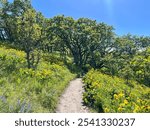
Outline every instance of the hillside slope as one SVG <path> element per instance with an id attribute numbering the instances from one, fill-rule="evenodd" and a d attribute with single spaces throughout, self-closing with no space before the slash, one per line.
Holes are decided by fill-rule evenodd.
<path id="1" fill-rule="evenodd" d="M 143 85 L 141 85 L 134 81 L 128 81 L 128 82 L 123 79 L 117 77 L 113 77 L 108 75 L 103 74 L 96 70 L 91 70 L 91 71 L 87 73 L 83 80 L 85 84 L 84 102 L 89 106 L 93 108 L 95 111 L 100 112 L 150 112 L 150 88 L 146 87 Z"/>
<path id="2" fill-rule="evenodd" d="M 52 64 L 46 61 L 42 60 L 39 65 L 37 70 L 34 70 L 26 68 L 25 54 L 24 52 L 13 49 L 9 49 L 5 47 L 0 47 L 0 101 L 0 112 L 50 112 L 54 112 L 59 97 L 69 82 L 71 80 L 75 77 L 65 66 L 61 66 L 56 64 Z"/>

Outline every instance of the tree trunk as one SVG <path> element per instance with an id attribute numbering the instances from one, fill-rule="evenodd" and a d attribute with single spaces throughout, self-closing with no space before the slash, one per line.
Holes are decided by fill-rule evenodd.
<path id="1" fill-rule="evenodd" d="M 32 68 L 31 67 L 30 58 L 30 51 L 26 51 L 26 57 L 28 69 Z"/>

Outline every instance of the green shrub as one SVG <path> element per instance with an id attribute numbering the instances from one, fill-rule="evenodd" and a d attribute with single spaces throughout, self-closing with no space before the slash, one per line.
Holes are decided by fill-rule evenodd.
<path id="1" fill-rule="evenodd" d="M 24 52 L 15 50 L 16 49 L 7 49 L 3 47 L 0 47 L 0 65 L 2 66 L 0 69 L 0 112 L 21 112 L 25 113 L 26 112 L 54 112 L 59 97 L 69 82 L 71 80 L 75 77 L 65 66 L 61 66 L 56 64 L 52 64 L 46 61 L 42 60 L 37 69 L 38 70 L 34 70 L 26 68 L 25 60 L 25 56 Z"/>
<path id="2" fill-rule="evenodd" d="M 148 88 L 144 86 L 142 86 L 137 83 L 133 81 L 129 81 L 127 84 L 125 80 L 115 77 L 113 77 L 100 73 L 101 72 L 94 70 L 89 71 L 83 79 L 83 80 L 85 84 L 85 91 L 83 99 L 84 99 L 85 104 L 86 104 L 94 109 L 99 112 L 150 112 L 150 88 Z"/>

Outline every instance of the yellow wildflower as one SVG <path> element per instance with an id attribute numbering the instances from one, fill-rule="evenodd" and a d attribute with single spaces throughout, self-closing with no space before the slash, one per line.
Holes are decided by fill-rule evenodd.
<path id="1" fill-rule="evenodd" d="M 114 94 L 114 99 L 118 99 L 118 95 L 116 94 Z"/>
<path id="2" fill-rule="evenodd" d="M 127 104 L 124 103 L 121 103 L 120 106 L 123 107 Z"/>
<path id="3" fill-rule="evenodd" d="M 137 102 L 140 103 L 141 101 L 141 99 L 138 99 Z"/>
<path id="4" fill-rule="evenodd" d="M 139 111 L 140 107 L 137 105 L 135 105 L 135 109 L 132 111 L 135 113 Z"/>
<path id="5" fill-rule="evenodd" d="M 110 110 L 107 108 L 104 109 L 105 112 L 109 112 Z"/>
<path id="6" fill-rule="evenodd" d="M 122 93 L 123 92 L 119 93 L 119 95 L 117 96 L 122 97 L 125 95 Z"/>
<path id="7" fill-rule="evenodd" d="M 119 107 L 118 110 L 120 112 L 122 112 L 123 108 L 121 107 Z"/>
<path id="8" fill-rule="evenodd" d="M 124 102 L 125 106 L 126 105 L 128 104 L 128 100 L 125 99 Z"/>

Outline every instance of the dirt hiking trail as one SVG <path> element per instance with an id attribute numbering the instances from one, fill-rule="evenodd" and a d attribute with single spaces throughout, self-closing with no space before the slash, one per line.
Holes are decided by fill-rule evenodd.
<path id="1" fill-rule="evenodd" d="M 82 96 L 84 91 L 83 86 L 82 79 L 80 78 L 78 78 L 70 82 L 69 86 L 68 87 L 60 98 L 60 100 L 56 110 L 56 113 L 88 113 L 89 111 L 87 107 L 83 106 L 83 105 L 82 101 L 83 103 Z"/>

